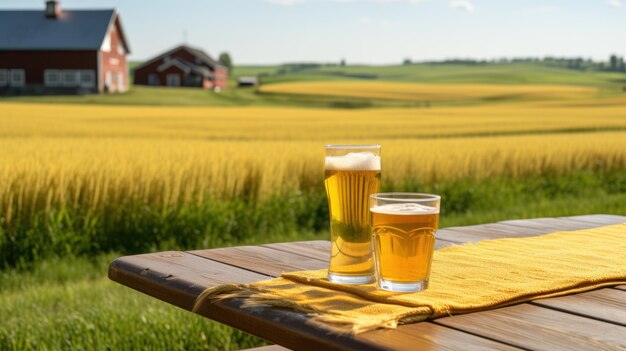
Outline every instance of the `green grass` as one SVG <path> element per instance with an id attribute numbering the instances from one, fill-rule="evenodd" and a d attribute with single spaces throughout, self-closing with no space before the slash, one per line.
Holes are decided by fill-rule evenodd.
<path id="1" fill-rule="evenodd" d="M 289 81 L 328 80 L 337 80 L 356 79 L 394 81 L 435 83 L 534 84 L 560 84 L 594 86 L 611 89 L 617 89 L 623 85 L 625 74 L 593 71 L 581 71 L 529 63 L 503 63 L 501 64 L 469 65 L 451 64 L 426 64 L 375 66 L 326 66 L 279 74 L 280 66 L 254 67 L 250 72 L 267 74 L 261 79 L 266 83 Z M 239 69 L 245 72 L 245 68 Z"/>
<path id="2" fill-rule="evenodd" d="M 110 281 L 106 277 L 107 266 L 114 255 L 100 255 L 92 259 L 67 257 L 62 259 L 53 259 L 41 262 L 29 272 L 11 270 L 0 272 L 0 350 L 210 350 L 228 350 L 261 345 L 263 341 L 156 300 Z"/>

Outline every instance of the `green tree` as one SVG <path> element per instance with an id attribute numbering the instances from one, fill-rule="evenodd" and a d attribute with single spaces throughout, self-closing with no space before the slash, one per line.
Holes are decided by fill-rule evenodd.
<path id="1" fill-rule="evenodd" d="M 610 68 L 611 71 L 616 71 L 618 67 L 618 57 L 615 55 L 611 55 L 609 60 Z"/>
<path id="2" fill-rule="evenodd" d="M 219 54 L 219 62 L 223 65 L 228 68 L 229 72 L 232 73 L 233 69 L 233 63 L 230 55 L 226 52 Z"/>

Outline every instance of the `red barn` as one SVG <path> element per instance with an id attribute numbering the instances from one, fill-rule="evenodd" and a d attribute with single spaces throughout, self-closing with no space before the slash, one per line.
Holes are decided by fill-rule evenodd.
<path id="1" fill-rule="evenodd" d="M 108 92 L 124 92 L 128 86 L 128 69 L 126 56 L 130 51 L 117 11 L 113 9 L 107 10 L 62 10 L 58 1 L 46 1 L 45 10 L 0 10 L 0 93 L 51 93 L 74 94 Z"/>
<path id="2" fill-rule="evenodd" d="M 164 86 L 178 86 L 195 87 L 220 90 L 227 87 L 228 72 L 227 68 L 213 59 L 206 53 L 200 49 L 190 47 L 186 45 L 181 45 L 157 56 L 149 60 L 134 70 L 134 84 L 139 85 Z"/>

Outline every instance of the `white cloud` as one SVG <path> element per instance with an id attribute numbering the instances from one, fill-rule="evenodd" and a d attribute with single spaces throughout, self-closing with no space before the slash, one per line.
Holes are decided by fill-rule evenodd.
<path id="1" fill-rule="evenodd" d="M 468 12 L 473 12 L 475 8 L 473 4 L 468 0 L 452 0 L 449 5 L 451 8 L 456 9 L 462 10 Z"/>
<path id="2" fill-rule="evenodd" d="M 609 5 L 615 7 L 621 7 L 622 5 L 622 4 L 621 0 L 608 0 L 607 3 Z"/>

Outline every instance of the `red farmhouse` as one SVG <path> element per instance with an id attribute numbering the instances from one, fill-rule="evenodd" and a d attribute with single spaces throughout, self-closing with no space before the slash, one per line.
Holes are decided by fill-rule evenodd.
<path id="1" fill-rule="evenodd" d="M 0 11 L 0 93 L 59 93 L 70 94 L 125 91 L 128 86 L 128 69 L 126 56 L 129 52 L 129 46 L 124 34 L 118 13 L 114 10 L 62 10 L 58 1 L 46 1 L 45 11 L 31 10 L 16 10 Z"/>
<path id="2" fill-rule="evenodd" d="M 196 87 L 219 90 L 227 87 L 228 72 L 227 68 L 216 61 L 200 49 L 190 47 L 185 45 L 180 46 L 161 54 L 138 67 L 134 71 L 134 84 L 139 85 L 164 86 L 179 86 Z"/>

